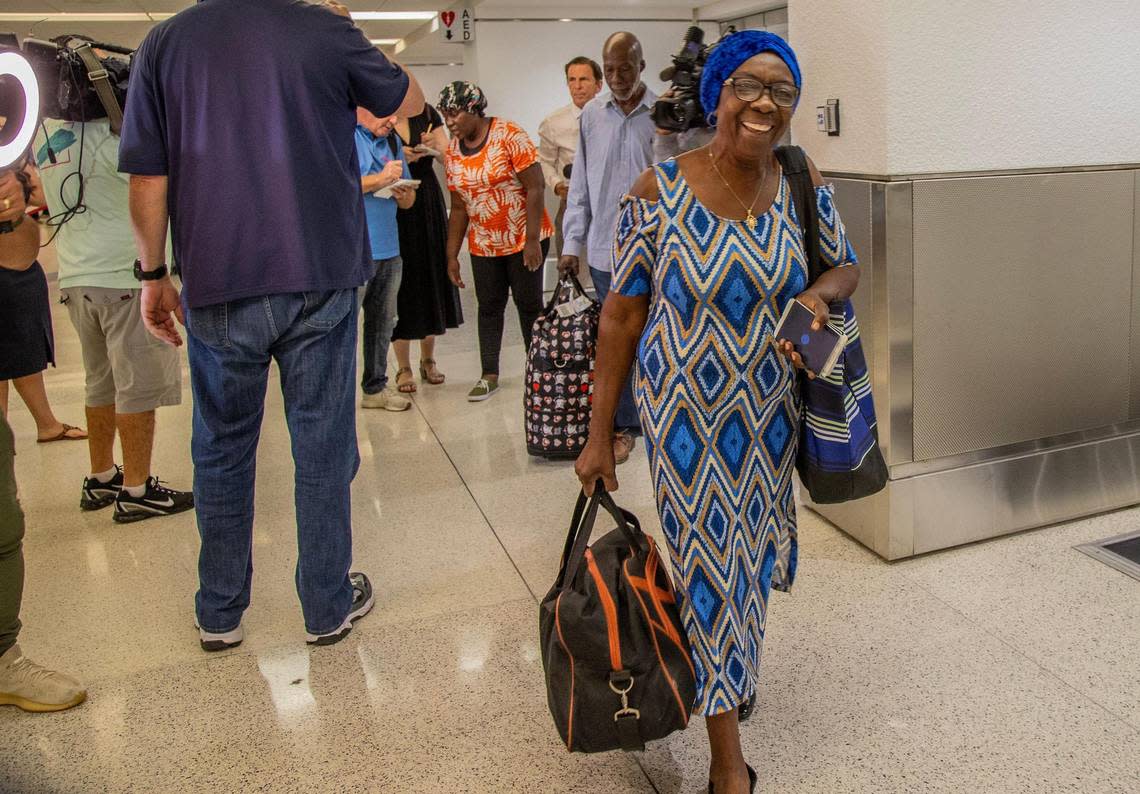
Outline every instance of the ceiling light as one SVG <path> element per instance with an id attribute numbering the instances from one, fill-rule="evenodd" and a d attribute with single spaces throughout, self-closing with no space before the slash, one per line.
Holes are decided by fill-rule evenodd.
<path id="1" fill-rule="evenodd" d="M 396 44 L 402 39 L 394 38 L 382 38 L 378 39 L 370 39 L 371 43 L 378 46 L 391 46 Z"/>
<path id="2" fill-rule="evenodd" d="M 573 22 L 574 20 L 570 18 L 562 18 L 558 21 L 565 23 Z"/>
<path id="3" fill-rule="evenodd" d="M 174 13 L 143 12 L 111 13 L 52 12 L 54 13 L 0 13 L 0 21 L 17 22 L 145 22 L 159 21 L 172 17 Z"/>
<path id="4" fill-rule="evenodd" d="M 160 21 L 172 17 L 173 13 L 148 12 L 96 13 L 74 12 L 25 13 L 0 13 L 0 21 L 15 22 L 143 22 Z M 352 19 L 363 21 L 428 21 L 436 18 L 437 13 L 429 11 L 351 12 Z"/>
<path id="5" fill-rule="evenodd" d="M 402 12 L 362 12 L 352 11 L 351 16 L 354 20 L 369 21 L 426 21 L 436 18 L 436 13 L 431 11 L 421 12 L 416 11 Z"/>

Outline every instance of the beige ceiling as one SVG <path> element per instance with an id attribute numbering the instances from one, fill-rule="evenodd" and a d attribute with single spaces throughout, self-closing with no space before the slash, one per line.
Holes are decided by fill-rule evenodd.
<path id="1" fill-rule="evenodd" d="M 635 11 L 683 19 L 694 6 L 708 5 L 709 0 L 588 0 L 576 3 L 566 0 L 468 0 L 482 16 L 508 18 L 515 16 L 531 18 L 575 16 L 586 18 L 627 15 Z M 411 45 L 400 57 L 411 62 L 462 61 L 462 47 L 444 42 L 438 33 L 429 32 L 430 23 L 418 21 L 358 21 L 359 25 L 371 39 L 408 39 Z M 49 38 L 67 33 L 85 34 L 97 40 L 129 47 L 137 46 L 153 24 L 148 22 L 0 22 L 0 32 L 12 31 L 23 37 Z M 89 13 L 143 12 L 174 13 L 192 4 L 191 0 L 0 0 L 0 12 L 28 13 L 51 12 Z M 356 11 L 434 11 L 463 5 L 463 0 L 342 0 L 350 9 Z M 756 0 L 756 5 L 764 5 L 766 0 Z"/>

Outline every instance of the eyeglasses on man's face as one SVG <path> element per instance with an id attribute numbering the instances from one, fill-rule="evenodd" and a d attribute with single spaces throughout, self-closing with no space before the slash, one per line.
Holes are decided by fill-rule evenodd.
<path id="1" fill-rule="evenodd" d="M 767 84 L 753 78 L 742 77 L 725 79 L 724 85 L 731 86 L 736 97 L 743 102 L 755 102 L 767 91 L 770 95 L 774 104 L 780 107 L 789 108 L 793 107 L 798 99 L 799 91 L 794 84 L 783 82 Z"/>

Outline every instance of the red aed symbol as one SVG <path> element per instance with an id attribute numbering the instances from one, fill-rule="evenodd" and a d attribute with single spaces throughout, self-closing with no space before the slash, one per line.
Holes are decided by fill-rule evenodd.
<path id="1" fill-rule="evenodd" d="M 445 27 L 450 28 L 455 21 L 456 15 L 454 11 L 445 11 L 441 13 L 441 19 Z"/>

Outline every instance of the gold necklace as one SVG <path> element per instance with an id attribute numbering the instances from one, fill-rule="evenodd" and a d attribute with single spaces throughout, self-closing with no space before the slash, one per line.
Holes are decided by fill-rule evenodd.
<path id="1" fill-rule="evenodd" d="M 757 219 L 753 213 L 753 209 L 760 196 L 764 186 L 764 180 L 761 178 L 759 187 L 751 205 L 746 205 L 740 198 L 720 171 L 715 161 L 711 147 L 709 151 L 710 162 L 714 170 L 731 194 L 746 211 L 746 215 L 745 222 L 750 230 L 754 230 L 757 224 Z"/>

